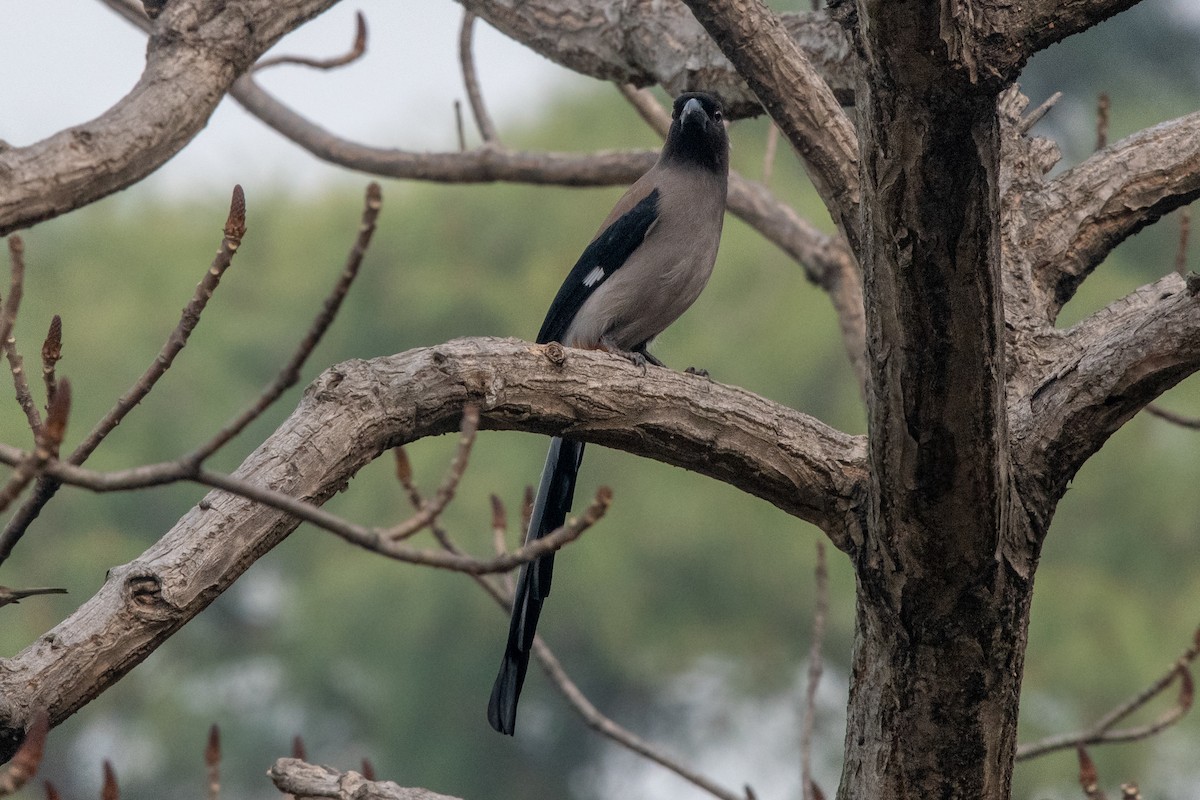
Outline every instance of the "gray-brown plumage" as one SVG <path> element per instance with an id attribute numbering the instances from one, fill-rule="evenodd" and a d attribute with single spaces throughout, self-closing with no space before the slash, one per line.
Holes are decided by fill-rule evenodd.
<path id="1" fill-rule="evenodd" d="M 672 125 L 658 161 L 621 198 L 568 275 L 550 307 L 537 338 L 537 343 L 560 342 L 564 345 L 619 353 L 639 364 L 660 363 L 647 352 L 648 345 L 695 301 L 710 277 L 720 241 L 727 190 L 728 144 L 719 97 L 694 91 L 680 96 L 674 101 Z M 506 650 L 490 699 L 487 718 L 495 730 L 510 735 L 514 732 L 517 703 L 526 673 L 538 619 L 544 599 L 549 593 L 553 562 L 553 553 L 523 566 L 518 577 Z M 526 540 L 539 539 L 562 525 L 570 508 L 584 444 L 556 437 L 552 440 Z"/>

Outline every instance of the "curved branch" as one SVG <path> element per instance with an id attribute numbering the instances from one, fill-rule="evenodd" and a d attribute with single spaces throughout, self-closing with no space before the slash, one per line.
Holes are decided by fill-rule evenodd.
<path id="1" fill-rule="evenodd" d="M 1170 212 L 1200 198 L 1200 111 L 1138 132 L 1097 153 L 1049 183 L 1040 197 L 1032 201 L 1042 206 L 1027 213 L 1029 218 L 1039 220 L 1030 241 L 1036 286 L 1047 299 L 1047 321 L 1053 321 L 1080 284 L 1120 242 Z"/>
<path id="2" fill-rule="evenodd" d="M 561 434 L 628 450 L 706 474 L 751 492 L 793 514 L 821 525 L 844 550 L 862 514 L 859 506 L 867 473 L 863 438 L 845 435 L 807 416 L 742 390 L 656 367 L 643 371 L 608 354 L 494 339 L 466 339 L 370 361 L 351 361 L 329 369 L 308 388 L 294 414 L 238 468 L 234 478 L 319 505 L 342 488 L 356 471 L 391 447 L 456 429 L 465 403 L 480 404 L 484 427 Z M 46 707 L 57 724 L 119 679 L 219 595 L 257 559 L 283 540 L 299 524 L 294 516 L 222 491 L 213 491 L 134 562 L 111 569 L 103 587 L 69 617 L 16 656 L 0 662 L 0 743 L 13 741 L 37 707 Z"/>
<path id="3" fill-rule="evenodd" d="M 247 74 L 235 82 L 229 94 L 251 113 L 279 133 L 325 161 L 375 176 L 454 183 L 505 181 L 568 186 L 605 186 L 632 183 L 654 164 L 658 154 L 653 151 L 604 151 L 584 155 L 565 153 L 511 151 L 496 145 L 463 152 L 434 153 L 370 147 L 342 139 L 300 115 L 265 91 Z"/>
<path id="4" fill-rule="evenodd" d="M 744 78 L 773 119 L 804 161 L 816 189 L 854 252 L 858 252 L 859 232 L 858 209 L 859 199 L 858 139 L 851 122 L 840 107 L 832 92 L 788 34 L 777 16 L 759 0 L 685 0 L 695 15 Z"/>
<path id="5" fill-rule="evenodd" d="M 990 23 L 997 25 L 1008 34 L 1001 38 L 993 52 L 994 56 L 991 64 L 995 69 L 1007 72 L 1022 67 L 1027 58 L 1073 35 L 1080 33 L 1113 16 L 1138 4 L 1141 0 L 1032 0 L 1023 4 L 997 3 L 988 17 Z"/>
<path id="6" fill-rule="evenodd" d="M 1013 440 L 1032 465 L 1027 474 L 1045 476 L 1043 489 L 1049 509 L 1061 497 L 1075 472 L 1121 425 L 1166 390 L 1200 368 L 1200 295 L 1174 272 L 1095 313 L 1057 339 L 1047 341 L 1047 355 L 1056 355 L 1018 408 L 1010 410 Z"/>
<path id="7" fill-rule="evenodd" d="M 478 130 L 484 142 L 499 142 L 499 137 L 496 127 L 485 105 L 475 66 L 473 48 L 473 30 L 476 17 L 471 11 L 465 11 L 461 25 L 459 39 L 459 56 L 464 85 Z"/>
<path id="8" fill-rule="evenodd" d="M 28 146 L 0 150 L 0 236 L 80 207 L 144 179 L 184 147 L 203 127 L 232 82 L 283 35 L 333 5 L 338 0 L 290 0 L 285 4 L 270 0 L 248 0 L 234 4 L 204 2 L 200 0 L 179 0 L 170 4 L 153 25 L 144 73 L 128 95 L 99 117 Z"/>
<path id="9" fill-rule="evenodd" d="M 673 96 L 690 89 L 704 89 L 721 93 L 732 119 L 761 113 L 760 102 L 681 1 L 677 0 L 634 0 L 617 4 L 602 0 L 527 0 L 517 3 L 496 0 L 457 0 L 506 35 L 565 68 L 596 78 L 639 86 L 660 85 Z M 824 11 L 780 15 L 787 36 L 802 50 L 821 77 L 846 103 L 853 100 L 856 58 L 847 32 Z"/>

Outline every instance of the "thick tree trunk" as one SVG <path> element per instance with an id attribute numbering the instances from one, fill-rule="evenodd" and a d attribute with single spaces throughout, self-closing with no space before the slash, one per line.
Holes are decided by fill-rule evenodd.
<path id="1" fill-rule="evenodd" d="M 958 57 L 951 57 L 946 21 L 923 3 L 902 9 L 861 4 L 866 74 L 858 92 L 862 198 L 862 248 L 868 325 L 870 502 L 865 538 L 855 555 L 858 586 L 855 647 L 841 798 L 1008 800 L 1010 789 L 1031 580 L 1015 573 L 1000 551 L 1012 504 L 1004 391 L 1005 369 L 999 238 L 999 127 L 994 90 L 980 85 Z"/>

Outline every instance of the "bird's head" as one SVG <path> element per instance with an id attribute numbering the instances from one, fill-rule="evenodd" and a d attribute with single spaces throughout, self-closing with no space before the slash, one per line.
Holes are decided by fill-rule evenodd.
<path id="1" fill-rule="evenodd" d="M 723 120 L 722 100 L 715 94 L 704 92 L 688 92 L 680 95 L 674 101 L 671 126 L 662 154 L 662 159 L 692 164 L 724 174 L 728 173 L 729 143 Z"/>

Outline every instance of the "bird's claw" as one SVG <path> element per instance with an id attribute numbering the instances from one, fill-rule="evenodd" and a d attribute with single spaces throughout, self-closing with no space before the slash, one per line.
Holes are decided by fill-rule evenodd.
<path id="1" fill-rule="evenodd" d="M 707 369 L 690 366 L 683 371 L 687 374 L 693 375 L 710 380 L 712 379 Z"/>

